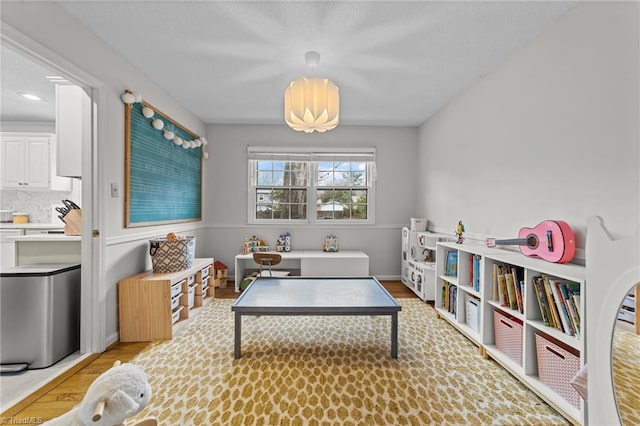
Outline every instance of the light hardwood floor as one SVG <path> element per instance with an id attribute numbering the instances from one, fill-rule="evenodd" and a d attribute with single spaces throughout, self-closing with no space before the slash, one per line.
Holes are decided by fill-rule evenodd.
<path id="1" fill-rule="evenodd" d="M 118 342 L 101 354 L 97 354 L 87 359 L 83 363 L 32 394 L 17 404 L 0 414 L 1 418 L 8 418 L 23 419 L 29 417 L 41 418 L 45 421 L 58 416 L 70 410 L 81 401 L 91 383 L 102 373 L 112 367 L 115 361 L 127 362 L 153 342 L 128 343 Z M 382 281 L 383 284 L 393 297 L 398 298 L 416 297 L 414 293 L 399 281 Z M 217 288 L 215 298 L 236 298 L 237 294 L 234 290 L 234 286 L 232 282 L 225 288 Z"/>

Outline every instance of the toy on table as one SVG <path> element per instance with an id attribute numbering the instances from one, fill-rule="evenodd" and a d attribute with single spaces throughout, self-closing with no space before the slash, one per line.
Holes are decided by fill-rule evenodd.
<path id="1" fill-rule="evenodd" d="M 457 239 L 456 243 L 458 244 L 462 244 L 464 241 L 463 233 L 465 232 L 465 228 L 463 222 L 460 220 L 458 223 L 456 230 Z"/>
<path id="2" fill-rule="evenodd" d="M 338 240 L 336 236 L 332 234 L 329 234 L 325 239 L 325 241 L 323 245 L 323 251 L 328 252 L 338 252 Z"/>
<path id="3" fill-rule="evenodd" d="M 89 387 L 81 403 L 68 412 L 45 423 L 50 426 L 113 426 L 122 425 L 126 419 L 137 414 L 146 407 L 151 397 L 151 387 L 144 369 L 140 366 L 128 363 L 122 364 L 116 360 L 114 366 L 99 376 Z M 137 426 L 151 426 L 159 424 L 155 418 L 148 418 L 134 424 Z"/>
<path id="4" fill-rule="evenodd" d="M 242 249 L 242 254 L 250 254 L 248 253 L 267 251 L 269 250 L 269 246 L 267 244 L 265 240 L 260 239 L 255 235 L 251 237 L 245 237 Z"/>
<path id="5" fill-rule="evenodd" d="M 291 250 L 291 236 L 289 232 L 284 233 L 286 234 L 282 234 L 278 237 L 277 242 L 276 248 L 277 252 L 290 252 Z"/>

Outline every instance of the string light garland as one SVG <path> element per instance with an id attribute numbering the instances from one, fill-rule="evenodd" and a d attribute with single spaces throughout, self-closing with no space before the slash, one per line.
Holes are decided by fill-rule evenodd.
<path id="1" fill-rule="evenodd" d="M 191 149 L 209 145 L 207 139 L 203 137 L 200 137 L 193 140 L 185 140 L 174 133 L 172 124 L 165 125 L 162 119 L 158 118 L 154 118 L 155 112 L 153 109 L 143 105 L 141 112 L 144 117 L 151 120 L 150 123 L 153 128 L 162 132 L 163 137 L 171 141 L 176 145 L 181 146 L 186 149 Z M 121 96 L 121 101 L 131 108 L 134 103 L 142 103 L 143 101 L 142 95 L 138 92 L 125 91 Z M 210 157 L 206 151 L 202 153 L 205 160 Z"/>

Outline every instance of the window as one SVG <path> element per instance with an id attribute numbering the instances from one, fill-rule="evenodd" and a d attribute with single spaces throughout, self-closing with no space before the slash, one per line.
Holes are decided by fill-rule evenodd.
<path id="1" fill-rule="evenodd" d="M 357 151 L 320 150 L 306 151 L 296 151 L 253 148 L 249 147 L 249 223 L 326 223 L 330 221 L 334 223 L 374 223 L 373 212 L 373 186 L 375 170 L 375 148 Z"/>
<path id="2" fill-rule="evenodd" d="M 289 161 L 263 160 L 256 162 L 257 183 L 255 188 L 256 200 L 255 218 L 260 219 L 271 220 L 275 219 L 288 220 L 306 219 L 308 168 L 307 162 Z"/>

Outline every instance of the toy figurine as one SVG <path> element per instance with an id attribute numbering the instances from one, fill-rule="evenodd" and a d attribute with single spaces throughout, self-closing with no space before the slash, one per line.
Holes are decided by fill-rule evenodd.
<path id="1" fill-rule="evenodd" d="M 291 236 L 289 232 L 285 233 L 287 234 L 282 234 L 278 237 L 277 242 L 277 244 L 276 248 L 278 252 L 290 252 L 291 250 Z"/>
<path id="2" fill-rule="evenodd" d="M 458 244 L 462 244 L 464 241 L 463 233 L 465 232 L 465 228 L 463 222 L 459 220 L 456 231 L 457 239 L 456 243 Z"/>
<path id="3" fill-rule="evenodd" d="M 325 241 L 323 245 L 323 251 L 328 252 L 338 252 L 338 240 L 336 236 L 332 234 L 329 234 L 325 239 Z"/>

